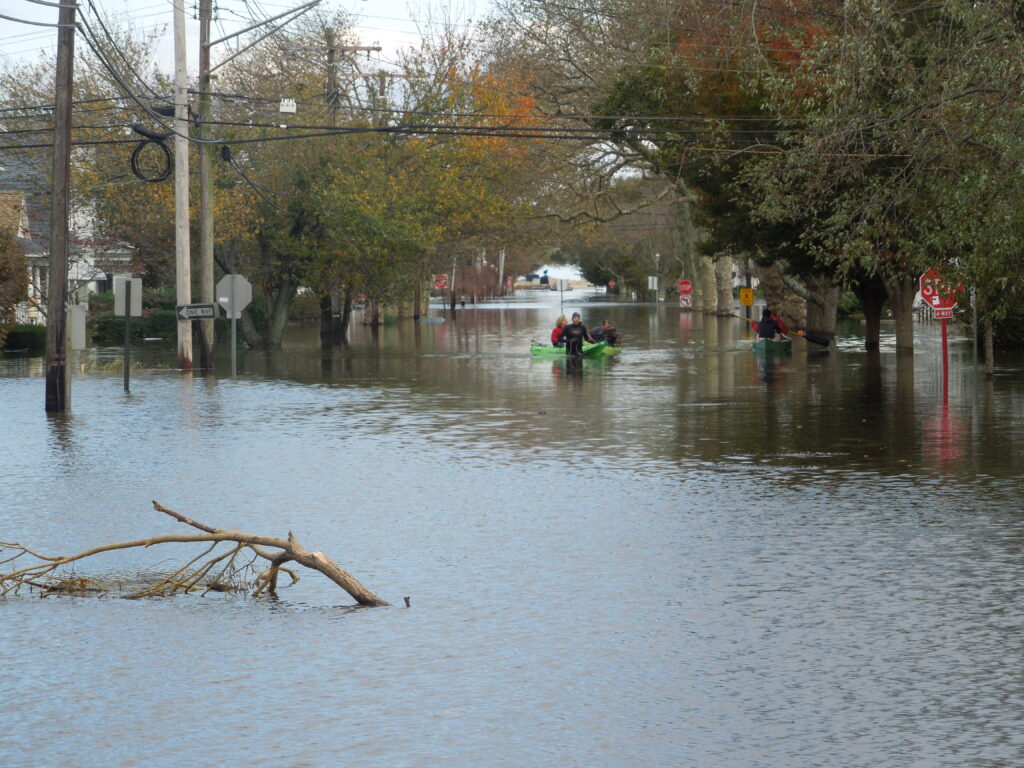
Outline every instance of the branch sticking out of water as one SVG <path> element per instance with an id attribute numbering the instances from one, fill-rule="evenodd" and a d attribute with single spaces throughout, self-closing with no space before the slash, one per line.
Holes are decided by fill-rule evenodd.
<path id="1" fill-rule="evenodd" d="M 47 556 L 34 551 L 25 545 L 0 541 L 0 565 L 26 558 L 20 566 L 8 572 L 0 572 L 0 596 L 17 593 L 22 587 L 38 588 L 47 593 L 78 594 L 100 590 L 99 581 L 75 576 L 67 576 L 68 566 L 92 556 L 112 551 L 174 543 L 209 543 L 207 548 L 183 566 L 171 573 L 161 576 L 155 583 L 124 595 L 130 597 L 163 596 L 198 591 L 222 591 L 230 589 L 252 589 L 254 596 L 263 593 L 276 594 L 278 577 L 283 572 L 297 583 L 298 574 L 283 565 L 292 562 L 320 572 L 348 593 L 359 605 L 380 606 L 388 604 L 368 590 L 353 576 L 319 551 L 311 552 L 301 546 L 290 531 L 286 539 L 248 534 L 235 530 L 218 529 L 192 519 L 153 501 L 153 508 L 201 532 L 197 533 L 166 535 L 98 546 L 70 556 Z M 219 545 L 224 542 L 235 545 L 226 551 L 215 552 Z M 258 570 L 253 567 L 261 559 L 269 564 L 265 569 Z"/>

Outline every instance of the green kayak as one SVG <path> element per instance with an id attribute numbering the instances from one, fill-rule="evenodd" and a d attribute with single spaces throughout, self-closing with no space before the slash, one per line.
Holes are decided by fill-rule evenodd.
<path id="1" fill-rule="evenodd" d="M 565 357 L 565 348 L 539 344 L 531 344 L 531 356 L 538 357 Z M 583 357 L 596 357 L 604 355 L 606 348 L 606 343 L 602 341 L 592 344 L 584 343 L 582 353 Z"/>

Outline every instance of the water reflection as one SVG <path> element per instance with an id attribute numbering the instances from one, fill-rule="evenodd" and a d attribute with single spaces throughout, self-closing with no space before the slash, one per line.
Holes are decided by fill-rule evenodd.
<path id="1" fill-rule="evenodd" d="M 73 413 L 50 413 L 45 416 L 49 434 L 49 444 L 52 461 L 64 473 L 73 471 L 78 462 L 79 447 L 76 432 L 76 419 Z"/>
<path id="2" fill-rule="evenodd" d="M 17 701 L 0 736 L 0 753 L 10 765 L 136 765 L 207 765 L 236 760 L 241 732 L 257 765 L 650 766 L 931 765 L 1014 765 L 1022 751 L 1015 661 L 1022 653 L 1024 515 L 1020 513 L 1024 383 L 1012 360 L 987 384 L 966 366 L 956 343 L 946 399 L 923 326 L 920 356 L 858 350 L 855 326 L 842 331 L 845 352 L 812 355 L 797 341 L 791 356 L 766 361 L 750 352 L 743 323 L 650 306 L 568 302 L 587 322 L 608 316 L 629 341 L 618 358 L 532 361 L 528 342 L 545 337 L 559 305 L 537 300 L 430 315 L 441 322 L 354 325 L 349 346 L 322 350 L 316 329 L 290 329 L 285 351 L 245 353 L 244 375 L 230 381 L 225 349 L 212 376 L 187 376 L 157 367 L 134 376 L 132 397 L 121 397 L 118 372 L 76 375 L 75 413 L 52 421 L 43 414 L 43 381 L 13 366 L 0 375 L 0 413 L 8 440 L 0 462 L 10 492 L 0 510 L 0 533 L 56 551 L 178 530 L 148 510 L 152 497 L 216 526 L 297 538 L 342 563 L 397 606 L 410 594 L 413 608 L 349 612 L 334 586 L 310 575 L 275 600 L 0 600 L 0 641 L 7 665 L 0 692 Z M 120 557 L 110 571 L 139 572 L 187 554 L 141 551 Z M 259 699 L 269 687 L 297 692 L 278 700 L 275 719 L 254 719 L 241 702 Z M 174 359 L 172 350 L 140 350 L 139 360 Z M 90 693 L 56 700 L 44 692 L 59 687 Z M 203 713 L 180 723 L 165 718 L 170 709 Z"/>

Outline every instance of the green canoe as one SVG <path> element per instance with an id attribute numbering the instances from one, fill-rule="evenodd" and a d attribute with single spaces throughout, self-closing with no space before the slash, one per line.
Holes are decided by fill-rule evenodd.
<path id="1" fill-rule="evenodd" d="M 776 341 L 765 339 L 759 339 L 754 341 L 752 348 L 755 353 L 766 355 L 783 354 L 791 351 L 791 339 L 786 338 L 780 341 Z"/>
<path id="2" fill-rule="evenodd" d="M 534 343 L 536 344 L 531 344 L 531 356 L 538 357 L 565 357 L 565 348 Z M 583 357 L 595 357 L 602 356 L 607 348 L 605 342 L 601 341 L 594 344 L 584 343 L 582 353 Z"/>

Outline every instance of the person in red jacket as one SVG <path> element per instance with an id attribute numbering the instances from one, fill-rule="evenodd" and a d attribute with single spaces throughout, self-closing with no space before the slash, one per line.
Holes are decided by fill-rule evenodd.
<path id="1" fill-rule="evenodd" d="M 769 311 L 771 310 L 765 310 L 768 311 L 771 318 L 776 323 L 781 334 L 785 335 L 789 333 L 789 329 L 780 317 Z M 750 325 L 752 330 L 757 331 L 759 326 L 759 321 L 751 320 Z"/>
<path id="2" fill-rule="evenodd" d="M 551 334 L 551 342 L 553 346 L 558 347 L 564 346 L 565 342 L 563 336 L 565 326 L 568 325 L 568 320 L 564 314 L 559 316 L 556 322 L 556 325 Z"/>

